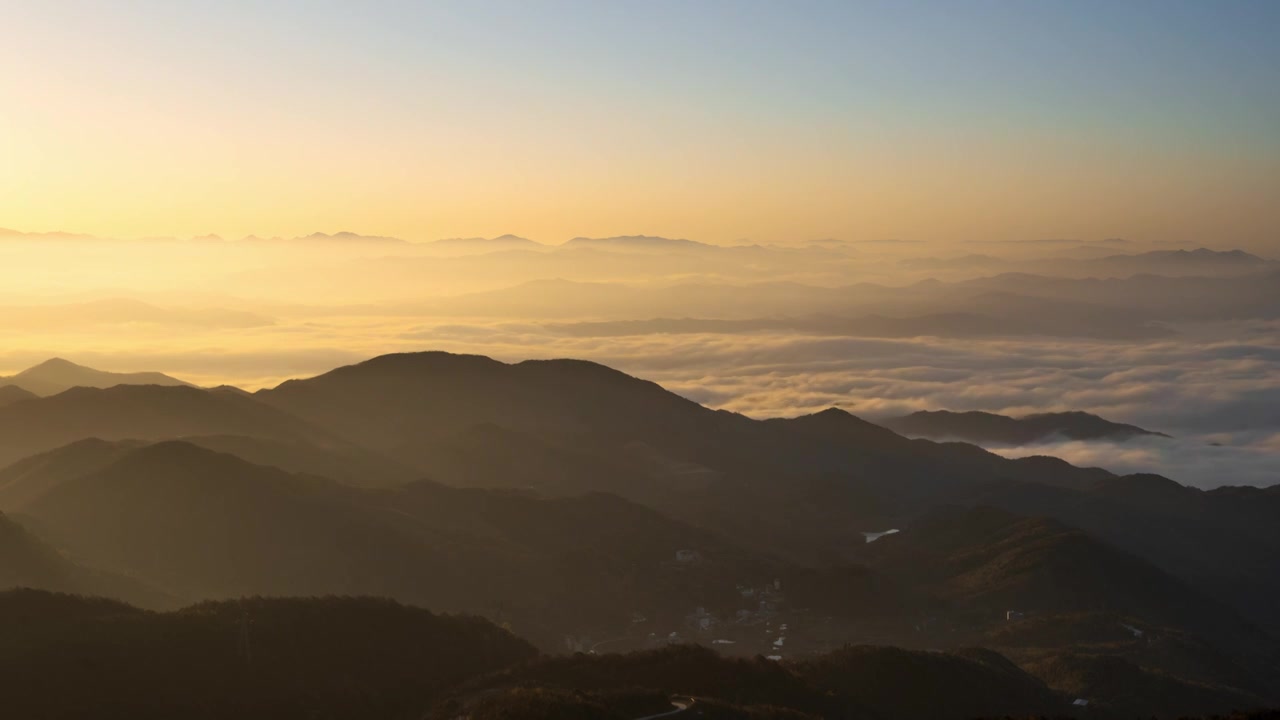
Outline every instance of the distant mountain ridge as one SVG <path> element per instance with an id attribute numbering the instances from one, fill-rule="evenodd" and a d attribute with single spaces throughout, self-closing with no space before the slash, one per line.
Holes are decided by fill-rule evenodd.
<path id="1" fill-rule="evenodd" d="M 431 241 L 429 245 L 441 247 L 460 247 L 476 249 L 502 249 L 547 247 L 542 243 L 526 238 L 512 234 L 506 234 L 492 238 L 476 237 L 465 237 L 447 238 Z"/>
<path id="2" fill-rule="evenodd" d="M 10 377 L 0 377 L 0 386 L 12 385 L 38 396 L 48 396 L 58 394 L 74 387 L 104 388 L 125 385 L 190 386 L 186 382 L 158 372 L 144 372 L 118 373 L 98 370 L 60 358 L 52 358 Z"/>
<path id="3" fill-rule="evenodd" d="M 720 246 L 686 239 L 676 239 L 654 236 L 638 235 L 634 236 L 619 236 L 602 238 L 576 237 L 565 242 L 560 246 L 565 248 L 588 247 L 598 247 L 622 249 L 651 251 L 656 250 L 711 250 L 720 249 Z"/>
<path id="4" fill-rule="evenodd" d="M 1056 439 L 1125 441 L 1137 437 L 1169 438 L 1166 434 L 1147 430 L 1133 425 L 1112 422 L 1093 414 L 1078 411 L 1034 414 L 1020 417 L 1014 417 L 979 411 L 957 412 L 941 410 L 937 411 L 921 411 L 904 416 L 883 420 L 879 423 L 905 435 L 941 440 L 950 439 L 976 443 L 1020 446 L 1045 442 Z"/>
<path id="5" fill-rule="evenodd" d="M 1202 247 L 1191 250 L 1184 249 L 1163 251 L 1154 251 L 1132 255 L 1113 255 L 1100 259 L 1105 261 L 1126 258 L 1156 260 L 1196 261 L 1218 261 L 1226 263 L 1237 263 L 1255 265 L 1267 262 L 1266 260 L 1258 256 L 1239 249 L 1227 250 L 1214 250 Z"/>
<path id="6" fill-rule="evenodd" d="M 290 240 L 283 240 L 279 238 L 272 238 L 266 239 L 253 236 L 245 237 L 245 241 L 270 242 L 317 242 L 340 243 L 383 244 L 391 245 L 406 244 L 405 240 L 398 238 L 386 236 L 371 236 L 349 231 L 341 231 L 330 234 L 321 232 L 315 232 L 309 235 L 297 237 Z"/>

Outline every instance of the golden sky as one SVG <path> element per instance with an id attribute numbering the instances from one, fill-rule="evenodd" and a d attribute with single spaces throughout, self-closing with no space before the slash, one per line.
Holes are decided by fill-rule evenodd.
<path id="1" fill-rule="evenodd" d="M 1203 11 L 1196 3 L 1161 3 L 1162 14 L 1085 5 L 1070 12 L 1048 4 L 897 7 L 815 2 L 787 8 L 771 3 L 620 3 L 604 9 L 587 3 L 279 3 L 80 3 L 55 0 L 6 12 L 7 40 L 0 44 L 0 227 L 118 236 L 293 235 L 347 230 L 419 240 L 514 233 L 553 243 L 572 237 L 644 233 L 716 242 L 902 238 L 936 240 L 1123 237 L 1265 250 L 1280 245 L 1279 50 L 1266 40 L 1280 13 L 1266 3 Z"/>

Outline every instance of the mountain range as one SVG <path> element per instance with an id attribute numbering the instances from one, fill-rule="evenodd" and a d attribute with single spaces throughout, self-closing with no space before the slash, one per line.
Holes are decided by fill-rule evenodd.
<path id="1" fill-rule="evenodd" d="M 971 444 L 913 439 L 835 408 L 803 417 L 760 420 L 703 407 L 656 385 L 597 364 L 569 359 L 504 363 L 480 356 L 411 353 L 384 356 L 254 393 L 171 384 L 73 388 L 49 397 L 24 396 L 0 408 L 0 504 L 13 526 L 11 546 L 34 570 L 12 576 L 9 583 L 107 595 L 162 609 L 211 598 L 262 595 L 378 595 L 436 610 L 476 612 L 510 627 L 545 651 L 652 648 L 673 640 L 717 644 L 728 655 L 772 655 L 800 659 L 835 652 L 847 641 L 950 650 L 985 644 L 1011 659 L 964 655 L 991 671 L 1023 673 L 1041 687 L 1027 703 L 973 705 L 980 712 L 1048 712 L 1068 690 L 1122 702 L 1093 668 L 1112 659 L 1143 684 L 1207 701 L 1186 707 L 1224 709 L 1242 699 L 1279 703 L 1280 617 L 1268 599 L 1280 591 L 1280 497 L 1273 489 L 1227 487 L 1204 493 L 1155 476 L 1122 476 L 1045 457 L 1006 459 Z M 1093 426 L 1105 420 L 1068 414 L 1053 421 Z M 672 692 L 701 692 L 679 684 L 661 686 Z"/>

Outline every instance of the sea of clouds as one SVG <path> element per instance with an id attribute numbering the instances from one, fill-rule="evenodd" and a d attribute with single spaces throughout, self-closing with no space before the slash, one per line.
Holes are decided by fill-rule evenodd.
<path id="1" fill-rule="evenodd" d="M 837 337 L 785 332 L 737 334 L 645 334 L 614 337 L 568 337 L 537 323 L 412 322 L 402 318 L 359 317 L 282 321 L 266 328 L 133 338 L 117 352 L 106 339 L 82 336 L 27 339 L 0 352 L 0 367 L 18 369 L 58 353 L 92 366 L 115 370 L 158 369 L 204 385 L 236 384 L 253 389 L 389 352 L 431 349 L 482 354 L 506 361 L 562 357 L 590 359 L 653 381 L 703 404 L 756 417 L 794 416 L 836 406 L 871 420 L 925 409 L 980 410 L 1015 415 L 1053 411 L 1082 410 L 1172 435 L 1172 439 L 1143 439 L 1124 442 L 1050 442 L 1036 446 L 990 449 L 1011 456 L 1045 454 L 1118 472 L 1156 472 L 1197 487 L 1237 484 L 1270 485 L 1280 482 L 1280 329 L 1274 322 L 1230 323 L 1181 328 L 1177 337 L 1141 343 L 1059 339 L 886 339 Z"/>

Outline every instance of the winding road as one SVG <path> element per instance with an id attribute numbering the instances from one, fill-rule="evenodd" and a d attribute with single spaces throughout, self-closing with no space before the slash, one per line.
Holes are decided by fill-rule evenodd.
<path id="1" fill-rule="evenodd" d="M 666 712 L 637 718 L 634 720 L 655 720 L 662 718 L 674 717 L 683 713 L 693 707 L 696 703 L 696 699 L 691 697 L 672 697 L 671 702 L 674 709 Z"/>

